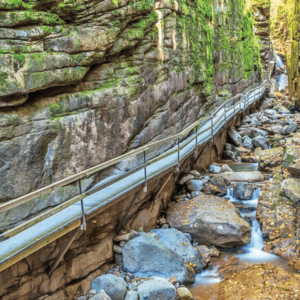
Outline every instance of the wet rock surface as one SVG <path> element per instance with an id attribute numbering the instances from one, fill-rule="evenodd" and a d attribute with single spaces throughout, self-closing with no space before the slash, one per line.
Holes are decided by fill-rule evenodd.
<path id="1" fill-rule="evenodd" d="M 131 240 L 124 246 L 123 253 L 123 261 L 125 270 L 139 277 L 161 276 L 167 278 L 173 275 L 181 282 L 194 282 L 195 276 L 195 272 L 192 266 L 189 265 L 189 262 L 185 261 L 180 250 L 177 252 L 173 251 L 164 245 L 160 240 L 155 238 L 155 233 L 148 233 L 150 234 L 145 234 Z M 184 253 L 185 258 L 187 258 L 186 253 Z M 191 261 L 194 258 L 190 257 Z"/>
<path id="2" fill-rule="evenodd" d="M 192 238 L 200 244 L 210 246 L 212 245 L 224 247 L 229 247 L 248 244 L 250 240 L 250 225 L 242 219 L 233 204 L 225 199 L 219 197 L 206 195 L 201 195 L 195 198 L 185 201 L 181 201 L 173 205 L 168 209 L 167 216 L 167 221 L 171 226 L 180 230 L 191 234 Z"/>
<path id="3" fill-rule="evenodd" d="M 237 199 L 242 200 L 247 200 L 251 199 L 255 189 L 254 187 L 248 184 L 243 183 L 239 183 L 234 186 L 234 191 L 237 198 Z"/>
<path id="4" fill-rule="evenodd" d="M 142 300 L 155 300 L 159 299 L 164 300 L 176 300 L 177 293 L 176 292 L 176 288 L 168 281 L 164 279 L 160 278 L 154 278 L 147 281 L 142 282 L 137 288 L 137 291 L 139 295 L 139 299 Z"/>
<path id="5" fill-rule="evenodd" d="M 97 278 L 92 282 L 91 287 L 93 289 L 97 292 L 100 293 L 98 292 L 104 291 L 111 299 L 112 300 L 124 300 L 127 289 L 127 285 L 124 279 L 120 277 L 111 274 L 107 274 Z M 97 298 L 105 300 L 105 295 L 100 294 Z"/>

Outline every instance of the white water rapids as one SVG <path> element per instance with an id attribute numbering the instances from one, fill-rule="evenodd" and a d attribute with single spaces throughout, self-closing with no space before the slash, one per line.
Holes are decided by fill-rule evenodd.
<path id="1" fill-rule="evenodd" d="M 275 53 L 276 63 L 276 68 L 284 70 L 284 73 L 280 74 L 277 78 L 277 82 L 279 90 L 280 91 L 284 91 L 287 85 L 288 80 L 287 79 L 286 70 L 283 62 L 280 56 L 276 54 Z"/>
<path id="2" fill-rule="evenodd" d="M 204 270 L 202 273 L 196 275 L 196 280 L 195 284 L 191 286 L 191 291 L 197 297 L 194 299 L 202 299 L 200 295 L 206 295 L 203 299 L 213 299 L 216 292 L 216 288 L 219 282 L 222 280 L 218 273 L 219 265 L 218 267 L 220 261 L 226 261 L 229 255 L 239 258 L 238 266 L 242 267 L 267 262 L 287 269 L 287 262 L 278 256 L 268 253 L 263 250 L 264 245 L 262 232 L 259 223 L 256 218 L 256 210 L 258 203 L 260 189 L 256 188 L 251 199 L 249 200 L 240 200 L 236 198 L 233 188 L 228 188 L 225 196 L 224 197 L 238 207 L 240 213 L 243 218 L 251 218 L 251 240 L 249 244 L 245 246 L 233 249 L 228 249 L 218 258 L 213 262 L 213 268 Z M 251 165 L 253 170 L 255 163 Z M 241 168 L 245 168 L 242 164 Z"/>

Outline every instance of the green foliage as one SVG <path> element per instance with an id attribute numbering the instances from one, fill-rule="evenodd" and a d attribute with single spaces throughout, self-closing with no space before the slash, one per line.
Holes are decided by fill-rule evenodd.
<path id="1" fill-rule="evenodd" d="M 232 70 L 236 69 L 238 73 L 237 75 L 246 79 L 253 74 L 255 67 L 261 70 L 260 57 L 260 48 L 259 43 L 253 32 L 253 17 L 251 12 L 247 11 L 246 2 L 243 0 L 238 1 L 230 0 L 227 4 L 227 12 L 221 12 L 216 15 L 216 22 L 218 25 L 218 32 L 219 38 L 215 49 L 220 52 L 223 60 L 219 62 L 219 70 L 229 74 Z"/>

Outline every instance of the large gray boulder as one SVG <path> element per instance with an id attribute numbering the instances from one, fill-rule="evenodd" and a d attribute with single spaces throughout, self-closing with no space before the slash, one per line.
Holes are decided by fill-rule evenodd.
<path id="1" fill-rule="evenodd" d="M 197 179 L 192 179 L 194 180 L 191 180 L 187 182 L 187 186 L 188 190 L 192 192 L 195 191 L 201 191 L 203 188 L 203 182 L 201 180 Z"/>
<path id="2" fill-rule="evenodd" d="M 264 171 L 268 171 L 275 167 L 276 167 L 282 164 L 283 160 L 284 152 L 284 148 L 282 147 L 276 147 L 278 148 L 274 148 L 266 150 L 260 152 L 259 159 L 259 169 Z"/>
<path id="3" fill-rule="evenodd" d="M 124 300 L 127 288 L 127 285 L 125 281 L 122 277 L 118 277 L 114 275 L 110 274 L 106 274 L 98 277 L 93 281 L 91 285 L 91 289 L 95 289 L 98 293 L 102 290 L 104 290 L 107 295 L 112 299 L 110 300 Z"/>
<path id="4" fill-rule="evenodd" d="M 201 195 L 187 201 L 181 201 L 171 206 L 167 212 L 167 221 L 171 226 L 180 230 L 180 231 L 190 233 L 194 241 L 196 241 L 200 244 L 209 246 L 213 245 L 223 247 L 241 246 L 250 242 L 250 233 L 251 229 L 249 223 L 243 220 L 234 205 L 225 199 L 215 196 L 205 195 Z"/>
<path id="5" fill-rule="evenodd" d="M 157 229 L 150 231 L 156 234 L 161 242 L 167 247 L 171 250 L 177 253 L 190 265 L 194 267 L 197 271 L 201 271 L 202 269 L 201 259 L 198 253 L 192 246 L 190 242 L 191 237 L 188 238 L 187 235 L 178 230 L 173 228 L 167 229 Z"/>
<path id="6" fill-rule="evenodd" d="M 216 174 L 220 173 L 222 169 L 223 168 L 219 165 L 215 163 L 214 163 L 210 165 L 209 168 L 209 172 Z"/>
<path id="7" fill-rule="evenodd" d="M 297 123 L 293 122 L 292 122 L 289 124 L 284 126 L 282 130 L 284 134 L 289 134 L 297 131 L 298 130 L 298 126 Z"/>
<path id="8" fill-rule="evenodd" d="M 242 144 L 242 138 L 240 134 L 232 127 L 228 130 L 228 134 L 229 140 L 237 146 L 241 146 Z"/>
<path id="9" fill-rule="evenodd" d="M 242 172 L 224 173 L 220 174 L 226 179 L 232 182 L 259 182 L 264 180 L 264 176 L 261 172 L 257 171 L 254 171 L 250 172 Z"/>
<path id="10" fill-rule="evenodd" d="M 139 295 L 139 300 L 175 300 L 177 297 L 176 289 L 168 280 L 161 278 L 151 278 L 148 280 L 143 282 L 137 287 L 137 291 Z"/>
<path id="11" fill-rule="evenodd" d="M 239 183 L 234 186 L 234 191 L 237 199 L 242 200 L 248 200 L 252 198 L 253 193 L 255 189 L 251 185 L 244 183 Z"/>
<path id="12" fill-rule="evenodd" d="M 269 142 L 267 138 L 262 136 L 258 136 L 252 139 L 252 141 L 254 146 L 257 147 L 261 147 L 263 149 L 268 149 L 269 147 Z"/>
<path id="13" fill-rule="evenodd" d="M 265 131 L 260 129 L 250 127 L 240 132 L 241 136 L 249 136 L 250 138 L 254 138 L 258 136 L 263 136 L 265 137 L 269 134 Z"/>
<path id="14" fill-rule="evenodd" d="M 193 283 L 195 279 L 195 273 L 193 268 L 192 268 L 186 263 L 181 255 L 173 251 L 162 242 L 155 233 L 151 233 L 142 235 L 127 242 L 123 248 L 123 261 L 125 270 L 137 276 L 143 277 L 156 276 L 165 278 L 169 278 L 172 274 L 182 283 Z"/>
<path id="15" fill-rule="evenodd" d="M 252 139 L 248 136 L 244 136 L 243 138 L 243 142 L 242 143 L 243 147 L 244 147 L 251 150 L 253 147 Z"/>

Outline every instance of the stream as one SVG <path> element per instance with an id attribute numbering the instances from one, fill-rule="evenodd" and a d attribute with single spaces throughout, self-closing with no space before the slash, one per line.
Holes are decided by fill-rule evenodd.
<path id="1" fill-rule="evenodd" d="M 287 79 L 286 70 L 283 62 L 281 57 L 279 55 L 275 54 L 276 62 L 276 68 L 279 69 L 284 70 L 284 73 L 282 73 L 278 75 L 276 80 L 278 85 L 279 91 L 284 91 L 287 85 Z"/>
<path id="2" fill-rule="evenodd" d="M 264 246 L 262 232 L 259 224 L 256 218 L 256 206 L 257 208 L 260 189 L 256 188 L 251 199 L 249 200 L 238 200 L 234 194 L 233 188 L 228 188 L 225 196 L 224 197 L 235 205 L 239 210 L 242 217 L 251 218 L 251 242 L 246 246 L 229 249 L 223 249 L 219 257 L 212 259 L 213 268 L 204 270 L 201 274 L 197 274 L 195 283 L 189 287 L 189 288 L 196 300 L 212 300 L 217 299 L 218 289 L 221 278 L 217 270 L 223 265 L 229 262 L 229 259 L 235 258 L 238 259 L 236 269 L 240 270 L 247 266 L 268 262 L 285 269 L 293 272 L 291 267 L 288 265 L 288 261 L 275 255 L 263 251 Z M 229 165 L 235 172 L 250 171 L 258 171 L 258 163 L 234 163 Z"/>

